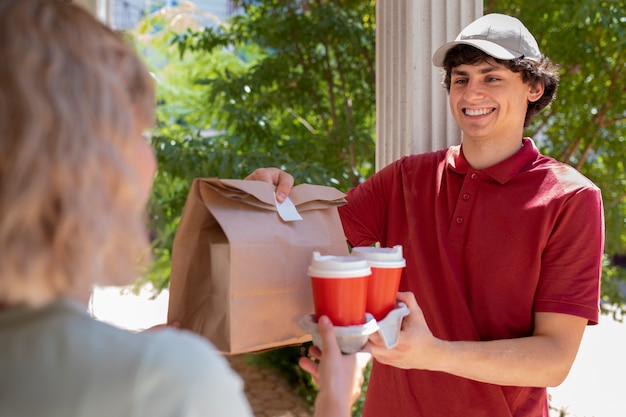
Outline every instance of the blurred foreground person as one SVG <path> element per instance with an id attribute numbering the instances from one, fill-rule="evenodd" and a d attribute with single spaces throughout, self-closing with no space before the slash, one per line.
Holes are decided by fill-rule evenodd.
<path id="1" fill-rule="evenodd" d="M 0 401 L 0 415 L 13 417 L 132 416 L 253 416 L 240 379 L 208 341 L 192 333 L 168 328 L 134 334 L 95 320 L 85 311 L 93 285 L 127 285 L 133 281 L 151 261 L 144 213 L 156 167 L 155 155 L 142 133 L 154 123 L 154 82 L 136 54 L 120 37 L 81 8 L 58 0 L 4 0 L 0 1 L 0 211 Z M 324 341 L 323 361 L 302 360 L 304 365 L 320 370 L 320 390 L 317 415 L 347 417 L 360 388 L 364 363 L 358 363 L 356 355 L 341 356 L 330 321 L 320 323 Z"/>

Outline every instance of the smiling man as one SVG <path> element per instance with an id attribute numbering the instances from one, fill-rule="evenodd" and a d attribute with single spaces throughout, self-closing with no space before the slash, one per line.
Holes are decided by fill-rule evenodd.
<path id="1" fill-rule="evenodd" d="M 445 68 L 443 83 L 449 93 L 450 110 L 463 133 L 461 145 L 438 151 L 404 157 L 386 167 L 347 194 L 347 204 L 338 209 L 349 245 L 403 246 L 406 263 L 398 297 L 412 310 L 403 323 L 397 347 L 388 351 L 378 336 L 373 334 L 367 346 L 375 358 L 367 393 L 363 417 L 403 416 L 548 417 L 547 387 L 562 383 L 575 359 L 586 324 L 597 324 L 599 309 L 599 291 L 604 235 L 601 190 L 573 168 L 541 154 L 531 138 L 523 137 L 524 126 L 554 98 L 558 84 L 557 67 L 540 52 L 536 41 L 519 19 L 494 13 L 478 19 L 463 30 L 456 40 L 440 47 L 433 56 L 434 65 Z M 275 168 L 259 168 L 247 178 L 276 183 L 279 199 L 289 193 L 294 178 Z"/>

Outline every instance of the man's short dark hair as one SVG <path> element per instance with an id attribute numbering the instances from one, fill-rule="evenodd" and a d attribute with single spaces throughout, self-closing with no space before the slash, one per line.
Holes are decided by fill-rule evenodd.
<path id="1" fill-rule="evenodd" d="M 460 44 L 449 50 L 444 61 L 444 67 L 445 72 L 442 83 L 448 92 L 450 91 L 452 69 L 464 64 L 471 65 L 492 60 L 503 65 L 513 72 L 521 73 L 523 82 L 532 84 L 543 83 L 544 87 L 544 92 L 541 98 L 534 102 L 529 102 L 527 112 L 525 118 L 524 127 L 529 126 L 532 118 L 554 100 L 559 82 L 558 68 L 560 68 L 544 55 L 539 62 L 522 57 L 510 60 L 503 60 L 494 58 L 482 51 L 470 45 Z"/>

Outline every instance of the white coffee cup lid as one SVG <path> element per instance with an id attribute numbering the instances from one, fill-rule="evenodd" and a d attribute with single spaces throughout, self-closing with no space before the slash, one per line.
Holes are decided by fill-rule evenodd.
<path id="1" fill-rule="evenodd" d="M 313 277 L 324 278 L 347 278 L 367 276 L 371 275 L 371 269 L 367 260 L 354 256 L 345 256 L 321 255 L 320 252 L 314 251 L 311 263 L 308 269 L 308 275 Z"/>
<path id="2" fill-rule="evenodd" d="M 370 266 L 382 268 L 400 268 L 406 266 L 406 260 L 403 258 L 402 245 L 396 245 L 391 248 L 367 247 L 356 247 L 352 248 L 352 255 L 357 257 L 366 259 L 369 263 Z"/>

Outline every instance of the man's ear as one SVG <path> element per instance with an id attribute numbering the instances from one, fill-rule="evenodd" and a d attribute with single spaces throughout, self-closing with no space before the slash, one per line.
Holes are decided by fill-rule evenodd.
<path id="1" fill-rule="evenodd" d="M 536 84 L 530 85 L 528 99 L 529 102 L 535 102 L 541 98 L 545 90 L 543 82 L 537 82 Z"/>

